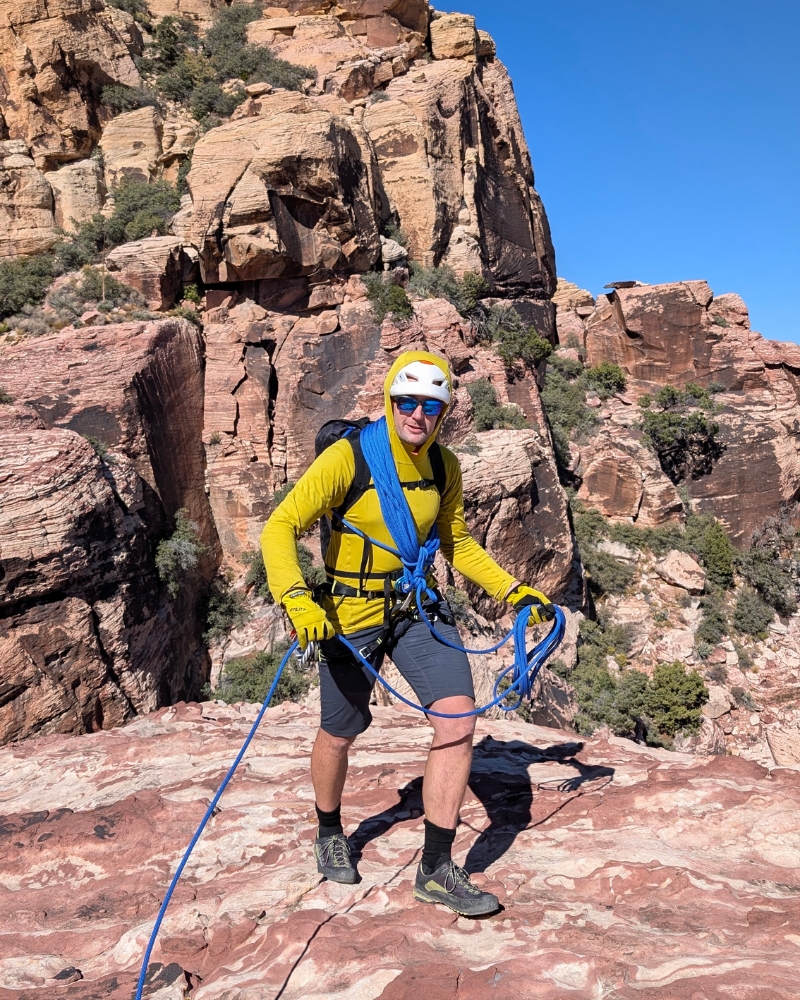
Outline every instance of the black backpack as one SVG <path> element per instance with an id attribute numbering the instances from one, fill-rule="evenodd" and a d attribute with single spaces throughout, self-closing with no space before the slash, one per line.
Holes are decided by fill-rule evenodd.
<path id="1" fill-rule="evenodd" d="M 333 519 L 324 515 L 320 522 L 320 535 L 321 553 L 324 560 L 334 526 L 332 522 L 336 522 L 336 530 L 341 530 L 341 524 L 347 513 L 367 490 L 374 487 L 371 481 L 371 474 L 360 445 L 360 433 L 370 422 L 369 418 L 365 417 L 357 420 L 336 419 L 326 422 L 320 429 L 315 438 L 315 456 L 319 456 L 326 449 L 340 439 L 346 438 L 352 446 L 355 462 L 355 473 L 353 481 L 342 503 L 333 510 Z M 442 497 L 446 487 L 446 474 L 441 450 L 437 442 L 433 442 L 428 452 L 431 463 L 433 479 L 401 484 L 405 489 L 429 488 L 432 484 Z"/>

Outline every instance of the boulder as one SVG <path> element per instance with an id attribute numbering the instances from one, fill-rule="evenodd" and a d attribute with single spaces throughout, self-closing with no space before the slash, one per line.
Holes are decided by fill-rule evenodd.
<path id="1" fill-rule="evenodd" d="M 373 202 L 374 163 L 366 138 L 351 117 L 320 110 L 296 93 L 282 92 L 263 98 L 261 117 L 239 120 L 206 133 L 196 145 L 188 181 L 193 198 L 192 217 L 186 229 L 199 252 L 205 282 L 286 278 L 325 270 L 366 271 L 376 262 L 380 247 Z"/>
<path id="2" fill-rule="evenodd" d="M 112 250 L 106 257 L 106 265 L 109 271 L 116 273 L 122 282 L 137 289 L 147 301 L 148 308 L 154 310 L 167 310 L 174 304 L 181 291 L 184 264 L 181 240 L 174 236 L 157 236 L 124 244 Z"/>
<path id="3" fill-rule="evenodd" d="M 0 74 L 4 81 L 3 115 L 7 134 L 25 141 L 37 166 L 43 170 L 53 170 L 58 164 L 89 156 L 100 134 L 104 115 L 99 99 L 102 86 L 115 83 L 136 87 L 142 82 L 131 55 L 141 50 L 141 37 L 130 15 L 103 5 L 94 0 L 57 0 L 53 2 L 12 0 L 4 5 L 0 18 Z"/>
<path id="4" fill-rule="evenodd" d="M 705 572 L 699 564 L 688 554 L 677 550 L 671 550 L 665 558 L 656 563 L 655 570 L 662 579 L 669 584 L 680 588 L 694 594 L 701 594 L 705 588 L 706 577 Z"/>
<path id="5" fill-rule="evenodd" d="M 430 25 L 431 49 L 434 59 L 464 59 L 473 63 L 477 60 L 478 40 L 474 16 L 459 14 L 446 14 L 433 20 Z"/>
<path id="6" fill-rule="evenodd" d="M 555 293 L 552 300 L 559 313 L 573 311 L 580 307 L 594 307 L 595 301 L 590 292 L 580 288 L 575 284 L 559 276 Z"/>
<path id="7" fill-rule="evenodd" d="M 711 684 L 708 688 L 709 699 L 703 707 L 702 712 L 704 716 L 711 720 L 716 720 L 729 713 L 732 709 L 736 707 L 736 703 L 726 688 L 717 685 Z"/>
<path id="8" fill-rule="evenodd" d="M 598 550 L 606 553 L 614 558 L 626 563 L 635 564 L 641 557 L 641 552 L 630 548 L 622 543 L 603 539 L 596 546 Z"/>
<path id="9" fill-rule="evenodd" d="M 766 736 L 769 747 L 777 765 L 781 767 L 795 767 L 800 764 L 800 726 L 789 727 L 777 726 L 769 726 L 766 730 Z"/>
<path id="10" fill-rule="evenodd" d="M 100 163 L 94 159 L 86 159 L 63 165 L 59 170 L 44 174 L 53 192 L 55 225 L 68 231 L 103 209 L 106 190 Z"/>
<path id="11" fill-rule="evenodd" d="M 57 239 L 53 209 L 53 194 L 49 184 L 29 154 L 27 144 L 21 140 L 0 140 L 0 212 L 4 219 L 4 226 L 0 238 L 0 258 L 21 254 L 30 255 L 49 249 Z"/>
<path id="12" fill-rule="evenodd" d="M 100 145 L 103 155 L 106 188 L 110 191 L 124 178 L 136 181 L 148 182 L 155 177 L 162 150 L 162 137 L 163 123 L 157 110 L 152 107 L 145 107 L 116 116 L 103 129 Z"/>

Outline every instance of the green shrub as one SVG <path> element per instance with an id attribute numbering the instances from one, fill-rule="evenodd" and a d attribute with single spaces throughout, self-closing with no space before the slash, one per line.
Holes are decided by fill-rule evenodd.
<path id="1" fill-rule="evenodd" d="M 0 320 L 19 312 L 26 306 L 33 306 L 42 301 L 49 286 L 53 280 L 53 257 L 47 253 L 33 257 L 14 257 L 0 260 Z"/>
<path id="2" fill-rule="evenodd" d="M 75 286 L 75 292 L 84 305 L 94 302 L 100 303 L 104 302 L 113 306 L 122 305 L 131 303 L 143 305 L 144 301 L 140 293 L 136 290 L 119 281 L 102 268 L 92 267 L 87 266 L 82 269 L 80 277 Z M 49 296 L 47 301 L 52 301 L 55 296 Z"/>
<path id="3" fill-rule="evenodd" d="M 152 26 L 151 14 L 148 6 L 146 0 L 106 0 L 107 5 L 123 11 L 129 14 L 136 22 L 149 31 Z"/>
<path id="4" fill-rule="evenodd" d="M 291 482 L 287 482 L 273 493 L 272 500 L 273 507 L 278 507 L 288 495 L 294 487 L 295 484 Z"/>
<path id="5" fill-rule="evenodd" d="M 467 593 L 452 586 L 446 586 L 444 596 L 455 620 L 469 627 L 474 624 L 474 611 L 469 597 Z"/>
<path id="6" fill-rule="evenodd" d="M 219 698 L 229 704 L 240 701 L 262 703 L 274 680 L 278 668 L 290 645 L 285 641 L 277 644 L 270 652 L 260 651 L 252 655 L 231 660 L 226 663 L 221 674 L 219 688 L 216 693 Z M 311 671 L 300 668 L 295 658 L 291 656 L 285 666 L 270 704 L 276 705 L 286 701 L 303 701 L 312 683 L 313 675 Z"/>
<path id="7" fill-rule="evenodd" d="M 179 196 L 189 193 L 188 176 L 191 169 L 193 150 L 181 161 L 178 171 L 176 182 L 176 188 Z"/>
<path id="8" fill-rule="evenodd" d="M 201 296 L 196 284 L 189 284 L 184 287 L 183 292 L 183 299 L 191 302 L 197 305 L 201 304 Z"/>
<path id="9" fill-rule="evenodd" d="M 767 604 L 782 615 L 793 615 L 797 609 L 797 587 L 792 570 L 792 562 L 781 558 L 777 548 L 770 546 L 760 547 L 756 546 L 740 557 L 740 566 L 741 574 L 749 585 L 754 588 Z"/>
<path id="10" fill-rule="evenodd" d="M 105 246 L 107 219 L 100 213 L 96 213 L 91 217 L 81 222 L 74 231 L 64 233 L 53 248 L 56 270 L 60 273 L 78 270 L 84 266 L 97 260 Z"/>
<path id="11" fill-rule="evenodd" d="M 198 39 L 195 25 L 185 18 L 170 16 L 163 18 L 155 30 L 153 42 L 148 51 L 146 69 L 157 74 L 156 81 L 159 92 L 169 99 L 186 105 L 198 120 L 208 124 L 217 116 L 228 116 L 246 96 L 242 90 L 229 94 L 224 92 L 220 85 L 231 79 L 240 79 L 246 82 L 267 82 L 277 87 L 300 91 L 306 81 L 315 78 L 316 72 L 313 68 L 297 66 L 274 57 L 267 47 L 249 44 L 247 40 L 247 25 L 261 17 L 262 3 L 222 6 L 215 12 L 213 25 L 202 39 Z"/>
<path id="12" fill-rule="evenodd" d="M 618 560 L 608 553 L 591 547 L 581 551 L 582 562 L 587 572 L 590 590 L 597 596 L 605 594 L 623 594 L 633 583 L 635 576 L 634 568 Z"/>
<path id="13" fill-rule="evenodd" d="M 713 645 L 704 641 L 697 642 L 696 650 L 698 657 L 702 660 L 706 660 L 712 653 L 714 649 Z"/>
<path id="14" fill-rule="evenodd" d="M 480 327 L 480 337 L 491 342 L 507 369 L 513 370 L 521 366 L 533 368 L 552 354 L 552 347 L 548 341 L 540 336 L 533 326 L 526 327 L 514 308 L 495 304 L 489 310 L 487 317 Z"/>
<path id="15" fill-rule="evenodd" d="M 116 115 L 149 106 L 158 107 L 159 103 L 157 95 L 145 87 L 131 87 L 120 84 L 111 84 L 103 87 L 100 100 Z"/>
<path id="16" fill-rule="evenodd" d="M 257 549 L 243 553 L 242 560 L 248 567 L 245 577 L 245 584 L 247 588 L 253 588 L 259 596 L 266 599 L 268 603 L 272 603 L 272 597 L 268 587 L 266 570 L 261 549 Z"/>
<path id="17" fill-rule="evenodd" d="M 381 323 L 388 314 L 399 320 L 407 320 L 412 318 L 414 314 L 411 302 L 405 290 L 399 286 L 385 282 L 380 274 L 373 272 L 363 276 L 367 291 L 367 296 L 372 305 L 373 315 L 377 323 Z"/>
<path id="18" fill-rule="evenodd" d="M 724 447 L 719 440 L 720 425 L 700 411 L 716 412 L 716 408 L 709 391 L 694 383 L 689 383 L 681 390 L 668 385 L 662 388 L 653 400 L 648 396 L 640 398 L 639 404 L 643 411 L 641 427 L 645 440 L 655 451 L 664 472 L 675 484 L 687 478 L 696 479 L 711 472 L 714 463 L 723 453 Z M 652 410 L 653 403 L 661 409 Z"/>
<path id="19" fill-rule="evenodd" d="M 587 384 L 596 391 L 601 398 L 605 399 L 624 390 L 627 384 L 627 377 L 621 367 L 609 361 L 603 361 L 598 365 L 586 371 L 585 376 Z"/>
<path id="20" fill-rule="evenodd" d="M 585 438 L 596 427 L 599 418 L 595 412 L 586 405 L 586 393 L 582 378 L 574 378 L 564 375 L 559 369 L 548 364 L 544 388 L 541 393 L 541 400 L 553 433 L 554 447 L 558 464 L 563 469 L 569 466 L 569 440 L 572 435 L 579 439 Z"/>
<path id="21" fill-rule="evenodd" d="M 165 583 L 172 598 L 176 598 L 187 576 L 196 569 L 199 557 L 207 548 L 199 542 L 199 529 L 197 524 L 190 519 L 186 508 L 180 508 L 175 515 L 176 530 L 170 537 L 159 542 L 156 553 L 155 564 L 160 580 Z"/>
<path id="22" fill-rule="evenodd" d="M 721 685 L 727 681 L 728 673 L 726 665 L 722 664 L 714 664 L 705 671 L 705 678 L 714 684 Z"/>
<path id="23" fill-rule="evenodd" d="M 695 732 L 700 728 L 702 706 L 708 701 L 708 692 L 702 678 L 696 670 L 687 673 L 682 663 L 675 661 L 669 664 L 663 663 L 655 667 L 650 687 L 646 697 L 646 709 L 659 731 L 669 737 L 673 737 L 680 731 L 691 733 Z"/>
<path id="24" fill-rule="evenodd" d="M 440 298 L 448 300 L 462 315 L 467 316 L 475 309 L 478 299 L 489 293 L 488 284 L 479 276 L 474 274 L 460 281 L 451 267 L 445 266 L 427 268 L 413 262 L 410 265 L 411 276 L 409 283 L 409 290 L 412 294 L 425 298 Z"/>
<path id="25" fill-rule="evenodd" d="M 108 445 L 104 442 L 95 436 L 89 435 L 83 435 L 87 441 L 92 447 L 99 459 L 107 464 L 115 464 L 113 457 L 109 455 Z"/>
<path id="26" fill-rule="evenodd" d="M 712 592 L 706 595 L 701 601 L 701 620 L 697 630 L 696 637 L 700 641 L 714 646 L 723 640 L 730 630 L 724 607 L 718 595 Z"/>
<path id="27" fill-rule="evenodd" d="M 738 596 L 734 609 L 734 622 L 739 632 L 758 638 L 767 638 L 767 629 L 774 617 L 774 610 L 752 589 L 744 588 Z"/>
<path id="28" fill-rule="evenodd" d="M 711 583 L 726 589 L 733 585 L 733 576 L 737 558 L 737 553 L 722 525 L 711 515 L 690 513 L 686 518 L 685 537 L 688 548 L 700 561 L 706 569 L 708 578 Z"/>
<path id="29" fill-rule="evenodd" d="M 208 644 L 217 639 L 225 638 L 235 629 L 245 624 L 252 614 L 247 607 L 245 597 L 233 589 L 228 578 L 219 578 L 212 583 L 206 616 L 206 630 L 203 635 L 203 640 Z"/>
<path id="30" fill-rule="evenodd" d="M 491 383 L 485 379 L 481 379 L 468 385 L 467 390 L 473 405 L 473 417 L 476 430 L 483 431 L 500 428 L 519 429 L 527 426 L 527 422 L 524 416 L 517 407 L 503 405 L 499 403 L 497 393 Z"/>
<path id="31" fill-rule="evenodd" d="M 0 404 L 10 404 L 14 402 L 13 397 L 0 385 Z"/>
<path id="32" fill-rule="evenodd" d="M 109 247 L 150 236 L 153 231 L 160 235 L 165 235 L 172 217 L 180 206 L 180 197 L 175 186 L 164 179 L 150 183 L 123 178 L 114 191 L 114 211 L 105 228 L 105 245 Z"/>
<path id="33" fill-rule="evenodd" d="M 407 235 L 402 228 L 393 221 L 390 220 L 381 227 L 381 234 L 387 238 L 393 240 L 403 247 L 409 249 L 409 240 Z"/>

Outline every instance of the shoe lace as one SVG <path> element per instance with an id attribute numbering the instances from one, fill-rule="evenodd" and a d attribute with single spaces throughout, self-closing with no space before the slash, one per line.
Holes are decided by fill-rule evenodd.
<path id="1" fill-rule="evenodd" d="M 328 843 L 324 844 L 325 858 L 325 863 L 330 864 L 334 867 L 348 867 L 350 864 L 350 852 L 349 843 L 343 835 L 336 834 L 328 838 Z"/>
<path id="2" fill-rule="evenodd" d="M 480 894 L 481 890 L 471 883 L 469 875 L 465 870 L 451 861 L 446 872 L 443 885 L 446 891 L 450 892 L 454 891 L 456 887 L 460 886 L 472 894 Z"/>

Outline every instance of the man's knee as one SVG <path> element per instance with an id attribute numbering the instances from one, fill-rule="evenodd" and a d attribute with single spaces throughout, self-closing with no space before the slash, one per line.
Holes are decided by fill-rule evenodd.
<path id="1" fill-rule="evenodd" d="M 356 735 L 348 736 L 339 736 L 332 734 L 321 728 L 320 728 L 317 735 L 316 744 L 329 753 L 339 756 L 345 756 L 356 739 Z"/>
<path id="2" fill-rule="evenodd" d="M 474 715 L 458 718 L 442 718 L 432 715 L 427 716 L 434 729 L 437 744 L 442 745 L 471 744 L 477 719 Z M 449 715 L 462 715 L 474 709 L 474 700 L 465 696 L 457 696 L 449 698 L 441 699 L 428 707 L 433 711 Z"/>

